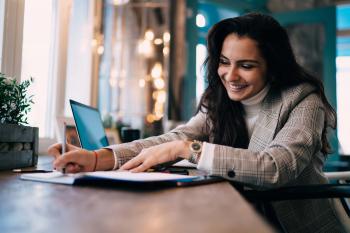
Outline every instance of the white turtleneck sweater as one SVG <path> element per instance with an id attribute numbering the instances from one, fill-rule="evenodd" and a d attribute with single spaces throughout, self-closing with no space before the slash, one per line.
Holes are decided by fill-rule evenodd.
<path id="1" fill-rule="evenodd" d="M 271 87 L 267 84 L 261 91 L 252 97 L 249 98 L 241 101 L 245 111 L 245 120 L 248 132 L 248 135 L 249 139 L 251 138 L 259 113 L 261 109 L 262 103 L 268 92 L 270 88 Z M 199 162 L 198 161 L 197 169 L 208 171 L 212 168 L 213 164 L 214 152 L 214 145 L 209 143 L 204 142 L 203 145 L 202 151 Z"/>
<path id="2" fill-rule="evenodd" d="M 245 100 L 242 100 L 241 102 L 244 108 L 246 114 L 245 117 L 246 127 L 247 125 L 249 139 L 251 138 L 254 127 L 260 111 L 261 109 L 262 103 L 268 92 L 271 86 L 267 85 L 261 90 L 261 91 L 252 97 L 249 98 Z"/>

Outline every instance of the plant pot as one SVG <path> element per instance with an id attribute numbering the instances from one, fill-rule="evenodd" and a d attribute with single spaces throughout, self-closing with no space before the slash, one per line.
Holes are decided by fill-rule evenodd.
<path id="1" fill-rule="evenodd" d="M 37 165 L 38 157 L 38 134 L 39 130 L 37 127 L 33 127 L 11 124 L 0 124 L 0 170 L 5 170 L 17 168 L 31 167 Z"/>

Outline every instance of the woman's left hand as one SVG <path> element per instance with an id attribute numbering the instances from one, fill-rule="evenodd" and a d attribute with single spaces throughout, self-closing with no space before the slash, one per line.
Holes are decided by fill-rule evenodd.
<path id="1" fill-rule="evenodd" d="M 121 167 L 119 168 L 122 170 L 129 170 L 132 172 L 143 172 L 156 165 L 175 160 L 180 157 L 185 158 L 189 157 L 189 151 L 188 142 L 180 140 L 176 140 L 147 148 L 143 149 L 137 156 L 130 160 Z"/>

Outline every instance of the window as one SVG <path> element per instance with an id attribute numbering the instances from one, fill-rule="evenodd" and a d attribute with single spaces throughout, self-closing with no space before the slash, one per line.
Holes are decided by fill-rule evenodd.
<path id="1" fill-rule="evenodd" d="M 26 0 L 25 3 L 24 19 L 23 34 L 22 61 L 21 81 L 34 77 L 34 81 L 30 87 L 29 94 L 34 95 L 33 99 L 35 103 L 32 108 L 28 116 L 28 121 L 31 126 L 39 127 L 39 137 L 49 137 L 52 135 L 50 125 L 52 121 L 49 117 L 50 108 L 49 107 L 52 103 L 51 89 L 52 91 L 50 72 L 50 61 L 52 61 L 51 50 L 53 29 L 52 25 L 53 5 L 53 0 Z"/>
<path id="2" fill-rule="evenodd" d="M 207 54 L 206 46 L 203 44 L 197 44 L 196 49 L 196 100 L 197 104 L 198 104 L 203 93 L 205 89 L 205 76 L 203 64 L 206 58 Z"/>
<path id="3" fill-rule="evenodd" d="M 1 71 L 2 58 L 2 54 L 3 40 L 4 24 L 5 2 L 5 0 L 0 0 L 0 69 Z"/>
<path id="4" fill-rule="evenodd" d="M 348 17 L 350 13 L 350 5 L 339 5 L 337 8 L 337 27 L 338 31 L 337 42 L 337 57 L 336 61 L 337 73 L 337 101 L 338 127 L 339 151 L 342 154 L 350 155 L 350 121 L 349 123 L 350 115 L 349 109 L 350 107 L 350 43 L 350 18 Z"/>
<path id="5" fill-rule="evenodd" d="M 91 88 L 92 71 L 91 67 L 92 61 L 93 35 L 93 1 L 84 1 L 74 0 L 73 2 L 69 27 L 68 43 L 67 66 L 67 73 L 65 89 L 64 108 L 64 116 L 72 116 L 71 109 L 69 103 L 70 98 L 88 105 L 91 105 Z"/>

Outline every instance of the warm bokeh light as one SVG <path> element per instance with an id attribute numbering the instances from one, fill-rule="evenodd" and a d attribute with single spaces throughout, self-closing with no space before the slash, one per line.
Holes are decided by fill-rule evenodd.
<path id="1" fill-rule="evenodd" d="M 103 54 L 104 50 L 104 46 L 100 45 L 97 50 L 97 52 L 99 55 Z"/>
<path id="2" fill-rule="evenodd" d="M 164 43 L 169 43 L 170 41 L 170 39 L 171 37 L 169 32 L 165 32 L 164 31 L 163 36 Z"/>
<path id="3" fill-rule="evenodd" d="M 159 90 L 164 88 L 165 87 L 165 83 L 163 79 L 161 78 L 157 78 L 153 80 L 153 84 L 155 88 Z"/>
<path id="4" fill-rule="evenodd" d="M 148 114 L 146 117 L 146 121 L 149 123 L 153 123 L 155 120 L 155 116 L 152 114 Z"/>
<path id="5" fill-rule="evenodd" d="M 113 0 L 113 4 L 117 6 L 124 5 L 130 2 L 128 1 L 130 0 Z"/>
<path id="6" fill-rule="evenodd" d="M 154 32 L 153 31 L 149 29 L 149 31 L 148 29 L 145 33 L 145 39 L 150 40 L 148 41 L 152 41 L 154 38 Z"/>
<path id="7" fill-rule="evenodd" d="M 155 46 L 156 45 L 159 45 L 163 43 L 163 40 L 159 38 L 156 38 L 154 41 Z"/>
<path id="8" fill-rule="evenodd" d="M 146 57 L 152 57 L 154 52 L 153 46 L 151 42 L 148 40 L 140 40 L 138 44 L 138 49 L 137 49 L 139 54 L 144 55 Z"/>
<path id="9" fill-rule="evenodd" d="M 163 55 L 166 56 L 169 54 L 169 47 L 164 47 L 163 50 Z"/>
<path id="10" fill-rule="evenodd" d="M 151 77 L 155 79 L 160 78 L 162 75 L 162 67 L 161 63 L 157 62 L 156 62 L 151 71 Z"/>
<path id="11" fill-rule="evenodd" d="M 166 91 L 162 90 L 158 91 L 157 92 L 157 101 L 164 104 L 166 100 Z"/>
<path id="12" fill-rule="evenodd" d="M 95 39 L 94 38 L 91 42 L 91 46 L 94 47 L 97 45 L 97 40 Z"/>

